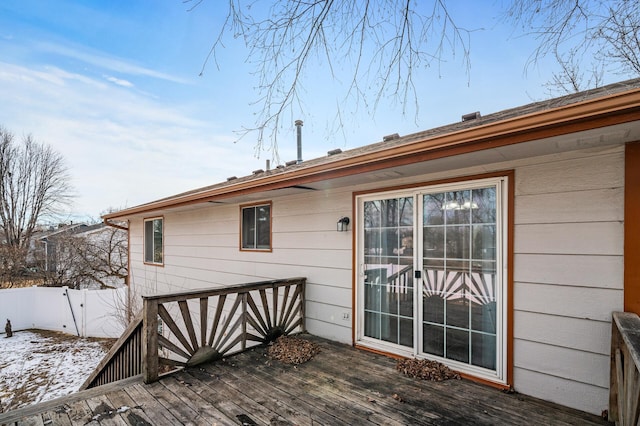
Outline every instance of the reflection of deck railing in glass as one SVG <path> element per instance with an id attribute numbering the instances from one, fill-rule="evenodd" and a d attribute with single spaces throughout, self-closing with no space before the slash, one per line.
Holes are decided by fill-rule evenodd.
<path id="1" fill-rule="evenodd" d="M 413 285 L 413 265 L 408 265 L 399 271 L 387 277 L 387 291 L 398 295 L 402 301 L 403 298 L 413 298 L 413 293 L 412 289 Z"/>
<path id="2" fill-rule="evenodd" d="M 447 300 L 453 300 L 463 298 L 475 303 L 482 305 L 495 301 L 496 293 L 495 295 L 496 288 L 495 284 L 496 274 L 493 272 L 474 272 L 450 270 L 430 269 L 426 269 L 423 274 L 423 295 L 426 297 L 437 295 Z"/>
<path id="3" fill-rule="evenodd" d="M 463 298 L 477 304 L 482 305 L 495 301 L 495 272 L 472 272 L 456 270 L 447 270 L 426 268 L 423 272 L 423 296 L 428 297 L 436 295 L 448 300 L 454 300 Z M 399 271 L 387 277 L 386 291 L 390 293 L 412 297 L 413 278 L 413 265 L 408 265 Z"/>

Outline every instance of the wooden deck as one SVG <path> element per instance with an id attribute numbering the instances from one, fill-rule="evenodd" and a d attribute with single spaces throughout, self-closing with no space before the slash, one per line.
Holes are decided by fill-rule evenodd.
<path id="1" fill-rule="evenodd" d="M 465 380 L 451 380 L 438 383 L 407 378 L 395 370 L 395 360 L 311 336 L 305 336 L 321 345 L 321 353 L 309 362 L 298 366 L 287 365 L 267 358 L 265 348 L 259 347 L 221 361 L 189 368 L 162 378 L 157 382 L 147 385 L 143 384 L 140 376 L 113 383 L 33 406 L 0 414 L 0 424 L 15 425 L 248 425 L 353 425 L 358 424 L 405 425 L 609 425 L 601 418 L 518 394 L 510 394 Z"/>

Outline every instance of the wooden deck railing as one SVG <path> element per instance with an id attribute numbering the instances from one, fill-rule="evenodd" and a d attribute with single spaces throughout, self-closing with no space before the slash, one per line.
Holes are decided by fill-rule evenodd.
<path id="1" fill-rule="evenodd" d="M 146 383 L 157 380 L 163 369 L 195 365 L 243 351 L 253 346 L 270 342 L 282 335 L 304 331 L 305 277 L 243 284 L 221 288 L 143 297 L 143 310 L 112 348 L 81 388 L 86 389 L 141 374 Z"/>
<path id="2" fill-rule="evenodd" d="M 137 375 L 142 374 L 142 311 L 131 323 L 122 335 L 111 348 L 107 354 L 89 377 L 79 389 L 84 390 Z"/>
<path id="3" fill-rule="evenodd" d="M 614 312 L 612 323 L 611 354 L 609 409 L 608 413 L 609 421 L 614 421 L 618 425 L 637 425 L 640 412 L 640 319 L 635 313 L 623 312 Z"/>
<path id="4" fill-rule="evenodd" d="M 192 291 L 176 294 L 148 296 L 143 298 L 142 367 L 143 380 L 147 383 L 157 380 L 161 366 L 178 367 L 195 365 L 245 350 L 250 347 L 274 340 L 278 337 L 296 331 L 304 331 L 304 299 L 305 277 L 237 285 L 209 290 Z"/>

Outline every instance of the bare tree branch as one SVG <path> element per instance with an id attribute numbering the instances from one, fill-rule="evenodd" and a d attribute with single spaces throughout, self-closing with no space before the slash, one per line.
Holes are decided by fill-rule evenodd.
<path id="1" fill-rule="evenodd" d="M 514 0 L 507 11 L 507 16 L 518 26 L 522 26 L 523 30 L 535 36 L 539 43 L 529 59 L 527 66 L 539 64 L 544 57 L 551 56 L 555 58 L 561 69 L 560 73 L 554 73 L 553 81 L 549 86 L 555 86 L 561 91 L 579 91 L 600 83 L 603 72 L 607 69 L 613 72 L 640 75 L 640 3 L 636 1 L 622 0 Z M 585 84 L 585 74 L 589 76 Z"/>
<path id="2" fill-rule="evenodd" d="M 205 61 L 204 70 L 208 61 L 213 60 L 218 66 L 216 54 L 224 46 L 223 41 L 228 35 L 242 39 L 249 50 L 248 59 L 256 68 L 255 74 L 258 80 L 255 123 L 239 131 L 240 138 L 250 134 L 257 134 L 256 155 L 265 150 L 271 151 L 273 159 L 278 160 L 277 134 L 290 121 L 283 121 L 285 114 L 301 114 L 304 108 L 302 97 L 305 83 L 314 84 L 307 74 L 312 69 L 314 79 L 322 72 L 332 81 L 336 79 L 335 69 L 349 70 L 351 77 L 344 99 L 336 99 L 339 104 L 351 99 L 357 106 L 362 105 L 373 114 L 382 102 L 394 102 L 400 104 L 404 114 L 411 103 L 415 106 L 417 119 L 418 97 L 413 77 L 419 70 L 440 64 L 460 52 L 460 59 L 465 69 L 469 70 L 470 32 L 456 25 L 443 0 L 420 2 L 412 0 L 275 0 L 268 9 L 258 2 L 235 0 L 228 0 L 226 17 Z M 204 1 L 188 1 L 193 11 Z M 341 112 L 338 112 L 337 123 L 342 122 Z"/>
<path id="3" fill-rule="evenodd" d="M 62 156 L 46 145 L 35 142 L 31 136 L 25 136 L 20 144 L 16 142 L 13 134 L 0 127 L 0 244 L 15 255 L 10 266 L 6 260 L 1 267 L 10 269 L 12 274 L 24 266 L 28 245 L 39 220 L 45 217 L 54 215 L 60 212 L 60 208 L 71 201 L 71 191 L 68 172 Z"/>

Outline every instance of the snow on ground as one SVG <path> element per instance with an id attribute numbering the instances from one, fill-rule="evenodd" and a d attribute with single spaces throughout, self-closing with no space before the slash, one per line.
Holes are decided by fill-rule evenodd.
<path id="1" fill-rule="evenodd" d="M 107 352 L 114 339 L 83 338 L 56 332 L 37 330 L 16 331 L 11 338 L 0 336 L 0 412 L 18 408 L 66 395 L 77 391 Z"/>

